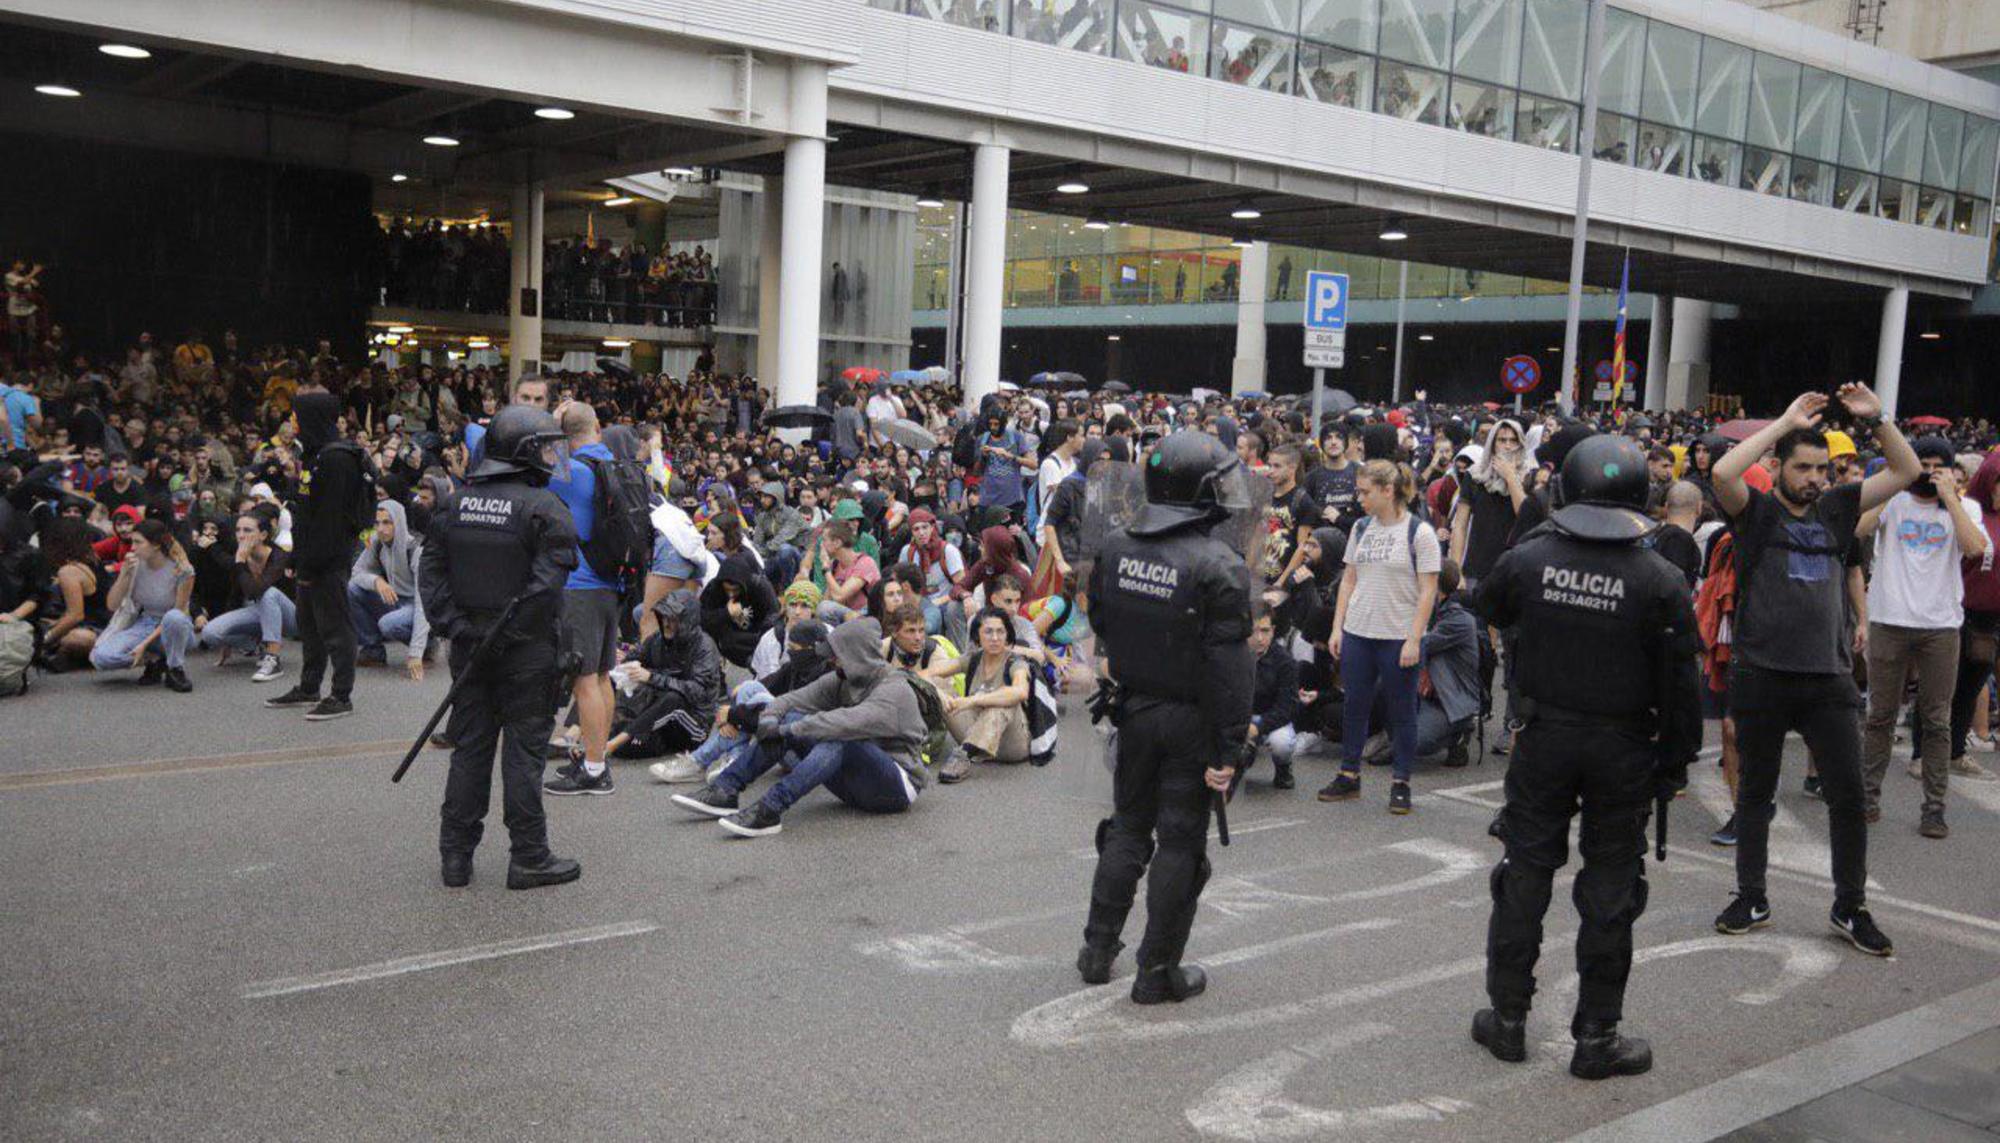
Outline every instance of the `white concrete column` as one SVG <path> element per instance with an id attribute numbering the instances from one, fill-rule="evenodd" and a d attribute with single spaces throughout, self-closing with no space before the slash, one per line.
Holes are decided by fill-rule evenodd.
<path id="1" fill-rule="evenodd" d="M 768 394 L 775 391 L 779 375 L 778 362 L 782 232 L 783 224 L 783 179 L 767 175 L 759 201 L 758 288 L 757 303 L 758 325 L 755 366 L 759 386 Z"/>
<path id="2" fill-rule="evenodd" d="M 825 66 L 799 61 L 792 68 L 792 112 L 796 130 L 812 133 L 793 137 L 786 143 L 781 210 L 781 251 L 778 302 L 777 405 L 814 404 L 817 397 L 825 194 L 826 142 L 824 136 L 826 93 Z"/>
<path id="3" fill-rule="evenodd" d="M 1709 341 L 1713 307 L 1710 302 L 1677 297 L 1673 302 L 1669 346 L 1669 362 L 1664 407 L 1672 411 L 1685 411 L 1706 405 L 1709 377 Z"/>
<path id="4" fill-rule="evenodd" d="M 1646 356 L 1643 363 L 1643 391 L 1642 408 L 1649 411 L 1659 411 L 1665 408 L 1667 386 L 1669 313 L 1674 305 L 1674 299 L 1656 294 L 1652 297 Z"/>
<path id="5" fill-rule="evenodd" d="M 1900 374 L 1905 340 L 1909 292 L 1905 285 L 1889 288 L 1884 296 L 1873 390 L 1880 399 L 1885 417 L 1893 420 L 1896 415 L 1900 383 Z"/>
<path id="6" fill-rule="evenodd" d="M 542 294 L 542 226 L 544 197 L 542 184 L 525 182 L 515 187 L 512 203 L 510 250 L 509 342 L 508 375 L 510 383 L 540 363 L 543 315 L 547 303 Z M 523 314 L 522 293 L 530 288 L 536 295 L 535 314 Z"/>
<path id="7" fill-rule="evenodd" d="M 1259 241 L 1242 248 L 1238 282 L 1236 352 L 1232 365 L 1231 396 L 1239 396 L 1245 392 L 1266 390 L 1267 346 L 1265 319 L 1269 244 Z"/>
<path id="8" fill-rule="evenodd" d="M 973 159 L 973 187 L 969 210 L 969 232 L 964 314 L 963 369 L 965 407 L 976 410 L 984 396 L 998 390 L 1001 348 L 1010 151 L 1002 145 L 982 144 L 975 148 Z"/>

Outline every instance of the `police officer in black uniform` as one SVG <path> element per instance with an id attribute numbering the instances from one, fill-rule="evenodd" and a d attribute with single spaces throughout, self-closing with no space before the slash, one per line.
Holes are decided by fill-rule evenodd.
<path id="1" fill-rule="evenodd" d="M 484 443 L 484 457 L 469 475 L 470 486 L 451 496 L 434 516 L 420 562 L 420 591 L 430 624 L 450 639 L 450 668 L 455 679 L 471 670 L 451 710 L 448 733 L 454 749 L 441 814 L 440 844 L 444 884 L 455 888 L 468 884 L 488 805 L 496 744 L 500 742 L 504 816 L 511 840 L 508 888 L 524 889 L 575 881 L 580 875 L 580 863 L 550 854 L 541 799 L 543 768 L 554 717 L 552 698 L 558 675 L 558 622 L 564 585 L 578 558 L 576 533 L 568 508 L 546 487 L 565 436 L 547 411 L 529 406 L 509 406 L 494 416 Z M 514 611 L 479 663 L 471 660 L 481 641 L 511 607 Z"/>
<path id="2" fill-rule="evenodd" d="M 1581 984 L 1572 1029 L 1576 1044 L 1569 1070 L 1583 1079 L 1640 1074 L 1652 1066 L 1649 1044 L 1617 1033 L 1632 956 L 1632 925 L 1646 905 L 1645 829 L 1652 801 L 1681 785 L 1701 740 L 1695 622 L 1686 581 L 1670 563 L 1639 543 L 1657 526 L 1642 513 L 1649 488 L 1645 452 L 1627 438 L 1598 434 L 1575 445 L 1563 462 L 1550 519 L 1499 560 L 1477 591 L 1477 609 L 1486 623 L 1519 629 L 1515 679 L 1521 728 L 1506 782 L 1506 855 L 1490 877 L 1494 907 L 1488 931 L 1487 990 L 1493 1006 L 1475 1015 L 1472 1037 L 1502 1061 L 1526 1059 L 1525 1025 L 1554 873 L 1566 861 L 1570 820 L 1581 808 L 1580 869 L 1573 894 L 1581 922 L 1576 951 Z"/>
<path id="3" fill-rule="evenodd" d="M 1201 431 L 1182 431 L 1165 438 L 1143 465 L 1146 504 L 1130 527 L 1108 539 L 1100 549 L 1089 579 L 1089 619 L 1109 665 L 1118 737 L 1113 816 L 1100 824 L 1096 840 L 1100 855 L 1078 969 L 1087 983 L 1105 983 L 1122 944 L 1119 938 L 1149 858 L 1148 918 L 1131 999 L 1142 1004 L 1185 1000 L 1204 991 L 1207 976 L 1199 966 L 1180 964 L 1202 888 L 1211 873 L 1205 850 L 1212 798 L 1227 788 L 1241 762 L 1252 708 L 1251 591 L 1246 558 L 1210 531 L 1228 515 L 1221 491 L 1241 463 L 1218 439 Z"/>

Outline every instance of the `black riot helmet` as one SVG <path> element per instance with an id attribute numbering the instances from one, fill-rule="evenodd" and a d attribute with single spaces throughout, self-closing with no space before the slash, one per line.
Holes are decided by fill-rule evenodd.
<path id="1" fill-rule="evenodd" d="M 1186 525 L 1218 520 L 1232 507 L 1226 486 L 1241 467 L 1241 460 L 1215 436 L 1198 430 L 1181 430 L 1162 439 L 1142 465 L 1146 504 L 1129 529 L 1136 536 L 1160 535 Z"/>
<path id="2" fill-rule="evenodd" d="M 558 447 L 567 440 L 556 421 L 546 410 L 527 405 L 510 405 L 496 414 L 490 423 L 483 444 L 483 459 L 468 476 L 475 481 L 519 472 L 537 474 L 544 482 L 553 474 L 558 458 Z"/>
<path id="3" fill-rule="evenodd" d="M 1596 434 L 1577 442 L 1566 454 L 1552 495 L 1557 509 L 1550 518 L 1559 531 L 1581 539 L 1625 543 L 1645 537 L 1659 526 L 1645 513 L 1650 488 L 1646 452 L 1636 441 L 1620 435 Z"/>

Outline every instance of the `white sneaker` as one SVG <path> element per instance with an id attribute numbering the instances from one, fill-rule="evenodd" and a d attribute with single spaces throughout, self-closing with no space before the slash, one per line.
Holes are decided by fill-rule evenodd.
<path id="1" fill-rule="evenodd" d="M 683 752 L 651 765 L 648 770 L 658 782 L 670 784 L 686 784 L 705 782 L 707 775 L 705 769 L 695 762 L 691 754 Z"/>
<path id="2" fill-rule="evenodd" d="M 265 653 L 260 658 L 256 672 L 252 676 L 252 683 L 261 683 L 270 681 L 279 677 L 285 673 L 279 656 L 272 653 Z"/>
<path id="3" fill-rule="evenodd" d="M 1950 761 L 1950 774 L 1955 777 L 1984 781 L 1993 781 L 1996 777 L 1994 773 L 1969 757 L 1964 757 Z"/>

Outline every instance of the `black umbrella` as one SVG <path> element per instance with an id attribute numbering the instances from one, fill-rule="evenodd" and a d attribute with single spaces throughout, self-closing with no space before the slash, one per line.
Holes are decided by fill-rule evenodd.
<path id="1" fill-rule="evenodd" d="M 829 425 L 834 421 L 832 413 L 813 405 L 790 405 L 772 409 L 763 416 L 762 423 L 766 428 L 812 428 Z"/>
<path id="2" fill-rule="evenodd" d="M 1118 380 L 1107 381 L 1102 387 L 1100 391 L 1112 393 L 1132 393 L 1131 385 Z"/>
<path id="3" fill-rule="evenodd" d="M 622 380 L 632 380 L 635 375 L 630 365 L 618 358 L 599 356 L 596 360 L 596 364 L 601 372 Z"/>
<path id="4" fill-rule="evenodd" d="M 1323 412 L 1328 415 L 1339 416 L 1357 407 L 1359 403 L 1351 393 L 1340 389 L 1335 389 L 1324 392 Z"/>

